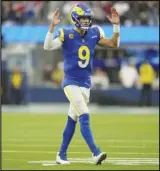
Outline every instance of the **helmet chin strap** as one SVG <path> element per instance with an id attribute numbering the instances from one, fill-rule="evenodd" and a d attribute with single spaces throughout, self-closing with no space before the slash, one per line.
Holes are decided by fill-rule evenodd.
<path id="1" fill-rule="evenodd" d="M 91 21 L 89 21 L 89 22 L 86 27 L 84 23 L 84 25 L 79 22 L 80 28 L 81 29 L 86 31 L 90 28 L 88 27 L 91 27 Z"/>
<path id="2" fill-rule="evenodd" d="M 90 28 L 89 27 L 81 26 L 81 28 L 79 29 L 86 31 Z"/>

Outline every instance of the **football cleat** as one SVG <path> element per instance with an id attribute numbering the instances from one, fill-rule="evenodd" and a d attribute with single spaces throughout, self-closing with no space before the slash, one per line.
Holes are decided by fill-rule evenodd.
<path id="1" fill-rule="evenodd" d="M 101 153 L 97 155 L 93 155 L 93 160 L 96 166 L 97 165 L 101 165 L 102 161 L 104 161 L 107 157 L 107 156 L 106 152 L 101 152 Z"/>
<path id="2" fill-rule="evenodd" d="M 67 158 L 66 153 L 62 153 L 61 155 L 58 151 L 56 158 L 56 162 L 57 164 L 66 165 L 71 163 L 67 160 Z"/>

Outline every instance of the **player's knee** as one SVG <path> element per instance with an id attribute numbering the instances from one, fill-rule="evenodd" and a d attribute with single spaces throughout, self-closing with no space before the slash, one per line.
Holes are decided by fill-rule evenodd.
<path id="1" fill-rule="evenodd" d="M 78 116 L 75 114 L 77 113 L 68 113 L 69 117 L 70 116 L 76 123 L 78 119 Z"/>
<path id="2" fill-rule="evenodd" d="M 89 113 L 88 107 L 87 106 L 85 102 L 83 101 L 79 101 L 77 100 L 75 104 L 76 106 L 75 107 L 77 111 L 77 114 L 80 115 L 84 114 L 85 113 Z"/>
<path id="3" fill-rule="evenodd" d="M 78 108 L 82 108 L 84 102 L 81 100 L 78 99 L 74 100 L 74 102 L 75 108 L 80 109 Z"/>

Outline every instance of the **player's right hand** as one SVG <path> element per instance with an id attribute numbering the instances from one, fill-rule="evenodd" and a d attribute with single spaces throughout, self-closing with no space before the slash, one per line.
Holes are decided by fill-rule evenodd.
<path id="1" fill-rule="evenodd" d="M 111 17 L 107 16 L 106 16 L 108 19 L 112 24 L 116 24 L 119 25 L 120 23 L 120 18 L 118 13 L 115 8 L 111 8 Z"/>
<path id="2" fill-rule="evenodd" d="M 60 22 L 59 9 L 57 8 L 54 13 L 53 13 L 51 22 L 52 26 L 55 26 L 59 24 Z"/>

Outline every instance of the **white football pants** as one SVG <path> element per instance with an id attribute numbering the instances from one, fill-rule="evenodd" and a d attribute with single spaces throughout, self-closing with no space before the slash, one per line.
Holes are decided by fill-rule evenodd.
<path id="1" fill-rule="evenodd" d="M 87 104 L 89 101 L 90 94 L 90 90 L 89 88 L 81 87 L 74 85 L 69 85 L 65 87 L 64 90 L 66 96 L 70 102 L 70 106 L 69 109 L 68 114 L 73 120 L 77 121 L 79 115 L 80 116 L 81 114 L 88 113 L 89 113 L 88 106 L 87 108 Z"/>

